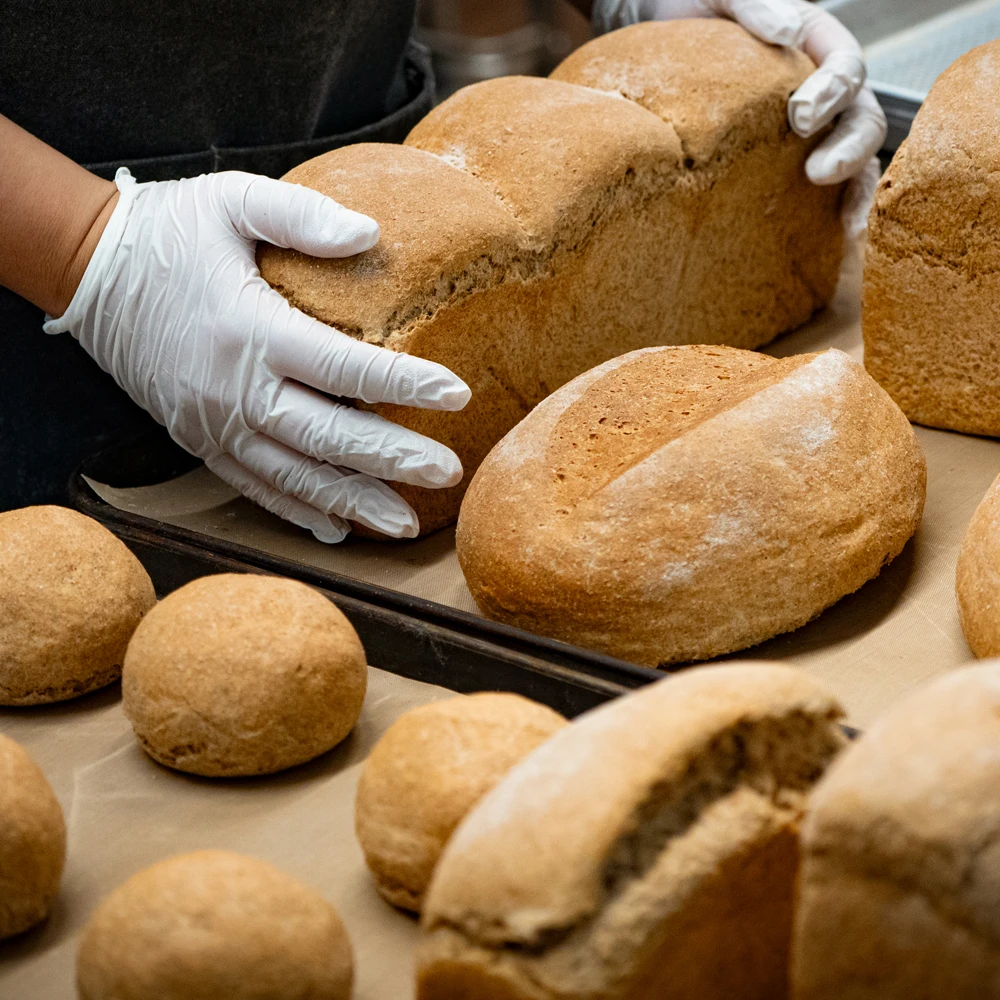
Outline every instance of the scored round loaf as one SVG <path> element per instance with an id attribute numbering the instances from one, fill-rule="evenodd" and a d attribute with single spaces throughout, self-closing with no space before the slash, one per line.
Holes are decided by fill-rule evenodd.
<path id="1" fill-rule="evenodd" d="M 1000 435 L 1000 354 L 996 349 L 996 314 L 1000 301 L 1000 243 L 995 236 L 1000 225 L 1000 116 L 1000 41 L 992 41 L 963 55 L 939 77 L 928 94 L 878 188 L 870 219 L 864 271 L 863 322 L 866 368 L 914 422 L 976 434 Z"/>
<path id="2" fill-rule="evenodd" d="M 480 693 L 417 707 L 402 715 L 385 733 L 368 758 L 359 782 L 355 808 L 356 832 L 379 892 L 392 904 L 417 913 L 439 857 L 452 832 L 471 807 L 505 775 L 513 765 L 568 723 L 559 713 L 523 697 L 505 693 Z"/>
<path id="3" fill-rule="evenodd" d="M 457 553 L 471 593 L 486 617 L 649 666 L 704 659 L 744 648 L 800 626 L 873 577 L 899 553 L 920 522 L 925 494 L 925 462 L 909 422 L 858 362 L 836 350 L 781 359 L 724 347 L 689 346 L 635 351 L 584 374 L 550 396 L 498 444 L 480 468 L 464 501 L 457 530 Z"/>
<path id="4" fill-rule="evenodd" d="M 223 851 L 202 851 L 169 858 L 138 873 L 110 894 L 93 913 L 82 934 L 77 957 L 77 987 L 81 1000 L 302 1000 L 350 1000 L 354 966 L 350 940 L 336 909 L 315 891 L 263 861 Z"/>
<path id="5" fill-rule="evenodd" d="M 956 591 L 961 627 L 971 650 L 979 658 L 1000 656 L 1000 477 L 996 478 L 974 513 L 963 539 L 956 569 Z"/>
<path id="6" fill-rule="evenodd" d="M 786 994 L 798 828 L 809 790 L 844 743 L 838 702 L 802 671 L 778 665 L 733 664 L 683 672 L 584 714 L 524 759 L 469 813 L 446 846 L 425 899 L 422 923 L 426 936 L 418 954 L 418 999 L 589 1000 L 781 1000 Z"/>
<path id="7" fill-rule="evenodd" d="M 1000 693 L 1000 663 L 995 661 L 952 672 L 927 684 L 896 705 L 838 760 L 814 791 L 802 832 L 802 855 L 792 961 L 793 996 L 798 1000 L 912 1000 L 917 997 L 956 1000 L 997 1000 L 1000 996 Z"/>
<path id="8" fill-rule="evenodd" d="M 154 588 L 143 566 L 126 546 L 98 522 L 75 511 L 56 506 L 37 506 L 0 513 L 0 705 L 29 705 L 70 699 L 110 684 L 119 678 L 127 643 L 145 613 L 157 603 Z"/>
<path id="9" fill-rule="evenodd" d="M 353 627 L 331 601 L 303 583 L 272 576 L 222 574 L 198 579 L 169 595 L 147 616 L 129 644 L 123 675 L 123 708 L 144 750 L 157 761 L 175 769 L 207 776 L 235 776 L 271 773 L 305 762 L 332 748 L 347 736 L 359 717 L 366 690 L 367 672 L 365 653 Z"/>
<path id="10" fill-rule="evenodd" d="M 66 833 L 62 810 L 46 778 L 25 750 L 14 741 L 0 734 L 0 939 L 21 933 L 47 917 L 57 893 L 65 859 Z"/>
<path id="11" fill-rule="evenodd" d="M 473 396 L 461 413 L 383 403 L 372 408 L 389 419 L 444 442 L 458 453 L 467 474 L 461 485 L 441 490 L 393 484 L 417 511 L 423 534 L 453 522 L 468 480 L 493 445 L 540 400 L 570 379 L 614 355 L 656 343 L 724 343 L 752 349 L 805 322 L 834 293 L 843 247 L 839 215 L 844 187 L 811 185 L 803 165 L 822 135 L 801 139 L 788 125 L 787 100 L 816 67 L 802 51 L 764 44 L 729 19 L 704 18 L 642 23 L 596 38 L 575 52 L 546 79 L 511 75 L 459 89 L 415 126 L 403 145 L 363 144 L 339 148 L 295 167 L 284 179 L 314 188 L 379 221 L 382 237 L 375 249 L 351 258 L 322 260 L 261 243 L 257 251 L 262 276 L 298 308 L 357 338 L 445 364 L 469 384 Z"/>

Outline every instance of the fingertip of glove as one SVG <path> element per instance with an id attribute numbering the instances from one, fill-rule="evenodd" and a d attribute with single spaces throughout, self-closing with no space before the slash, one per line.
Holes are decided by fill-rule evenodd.
<path id="1" fill-rule="evenodd" d="M 378 243 L 381 236 L 380 226 L 374 219 L 349 209 L 340 208 L 331 227 L 333 231 L 330 235 L 329 243 L 330 250 L 333 256 L 349 256 L 372 249 Z"/>
<path id="2" fill-rule="evenodd" d="M 340 527 L 328 522 L 324 524 L 318 523 L 311 525 L 309 529 L 316 539 L 326 544 L 337 544 L 341 542 L 346 538 L 350 531 L 349 527 Z"/>
<path id="3" fill-rule="evenodd" d="M 805 169 L 807 177 L 812 184 L 819 186 L 830 186 L 849 180 L 852 175 L 851 164 L 838 155 L 828 155 L 821 151 L 817 151 L 806 162 Z"/>
<path id="4" fill-rule="evenodd" d="M 783 47 L 794 47 L 800 45 L 805 27 L 802 16 L 791 3 L 772 0 L 766 4 L 747 6 L 741 17 L 756 35 L 766 42 Z"/>
<path id="5" fill-rule="evenodd" d="M 451 411 L 458 411 L 464 409 L 470 400 L 472 395 L 471 390 L 464 382 L 460 382 L 460 385 L 446 389 L 442 395 L 442 408 Z"/>
<path id="6" fill-rule="evenodd" d="M 449 449 L 441 446 L 442 455 L 437 456 L 436 460 L 424 468 L 423 473 L 425 484 L 430 488 L 448 488 L 459 484 L 464 476 L 464 470 L 461 462 L 456 454 Z"/>

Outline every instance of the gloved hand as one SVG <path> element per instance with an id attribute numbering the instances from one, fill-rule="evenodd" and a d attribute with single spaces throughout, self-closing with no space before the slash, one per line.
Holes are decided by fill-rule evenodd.
<path id="1" fill-rule="evenodd" d="M 850 235 L 859 235 L 866 226 L 868 212 L 881 171 L 876 156 L 887 134 L 886 118 L 871 88 L 866 85 L 866 69 L 860 44 L 833 15 L 807 0 L 595 0 L 592 13 L 597 31 L 606 31 L 644 20 L 721 16 L 732 18 L 757 37 L 773 44 L 802 48 L 819 67 L 793 94 L 789 103 L 789 121 L 796 134 L 809 138 L 840 115 L 832 132 L 813 151 L 806 164 L 807 177 L 815 184 L 833 184 L 852 179 L 845 203 L 845 226 Z"/>
<path id="2" fill-rule="evenodd" d="M 255 242 L 260 239 L 320 257 L 346 257 L 372 248 L 380 237 L 377 223 L 308 188 L 241 172 L 226 172 L 178 181 L 137 184 L 125 168 L 116 177 L 120 198 L 66 313 L 43 327 L 48 333 L 70 332 L 132 398 L 165 426 L 175 440 L 241 493 L 329 543 L 345 538 L 348 518 L 395 537 L 414 537 L 419 527 L 412 508 L 379 478 L 434 488 L 455 485 L 463 474 L 457 455 L 443 445 L 373 414 L 333 402 L 320 393 L 445 410 L 461 410 L 471 395 L 465 383 L 441 365 L 355 340 L 299 312 L 261 278 L 255 263 Z"/>

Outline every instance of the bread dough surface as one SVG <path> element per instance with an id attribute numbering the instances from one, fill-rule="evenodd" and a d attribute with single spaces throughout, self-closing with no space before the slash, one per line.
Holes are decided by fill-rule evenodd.
<path id="1" fill-rule="evenodd" d="M 200 578 L 169 595 L 141 624 L 128 648 L 123 676 L 123 707 L 143 748 L 158 762 L 179 770 L 215 777 L 267 774 L 300 764 L 332 748 L 347 736 L 359 717 L 366 690 L 367 676 L 365 652 L 352 626 L 333 603 L 317 591 L 297 581 L 264 575 L 223 574 Z"/>
<path id="2" fill-rule="evenodd" d="M 340 1000 L 350 999 L 354 960 L 348 935 L 335 908 L 316 892 L 264 861 L 224 851 L 202 851 L 170 858 L 139 872 L 105 898 L 91 917 L 82 934 L 77 961 L 77 985 L 81 1000 Z"/>
<path id="3" fill-rule="evenodd" d="M 16 742 L 0 733 L 0 940 L 22 932 L 42 921 L 49 913 L 58 890 L 66 852 L 66 831 L 61 808 L 46 778 L 24 749 Z"/>
<path id="4" fill-rule="evenodd" d="M 118 538 L 96 521 L 73 510 L 57 506 L 36 506 L 0 513 L 0 705 L 30 705 L 71 699 L 114 682 L 120 675 L 126 647 L 141 619 L 157 602 L 152 582 L 140 562 Z"/>
<path id="5" fill-rule="evenodd" d="M 415 708 L 398 719 L 373 749 L 360 779 L 355 808 L 356 831 L 379 892 L 390 902 L 403 909 L 418 912 L 438 858 L 455 828 L 479 799 L 504 777 L 511 767 L 568 723 L 554 710 L 514 694 L 489 692 L 464 696 Z"/>

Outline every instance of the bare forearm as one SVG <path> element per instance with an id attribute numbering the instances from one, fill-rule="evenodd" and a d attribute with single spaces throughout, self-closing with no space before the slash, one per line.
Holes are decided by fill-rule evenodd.
<path id="1" fill-rule="evenodd" d="M 119 195 L 114 184 L 99 178 L 0 115 L 0 283 L 57 317 L 65 311 L 80 281 Z"/>

